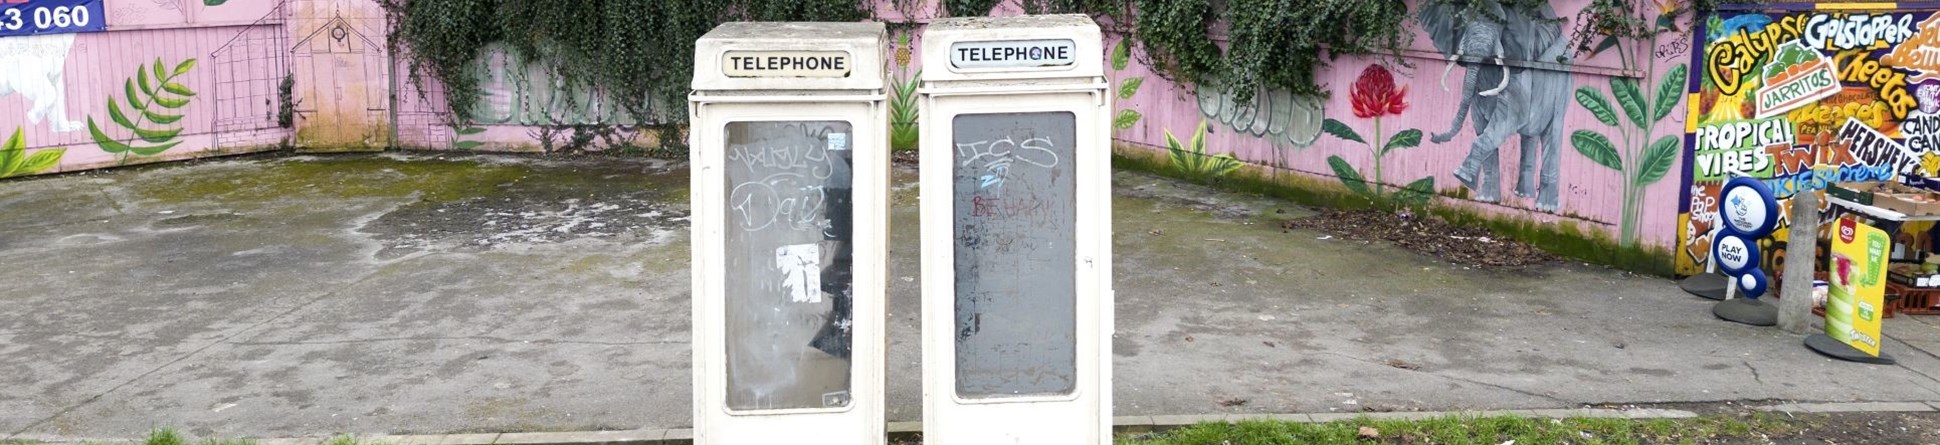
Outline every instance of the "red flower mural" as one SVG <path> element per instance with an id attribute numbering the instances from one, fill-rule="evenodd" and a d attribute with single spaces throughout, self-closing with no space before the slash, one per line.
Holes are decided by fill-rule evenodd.
<path id="1" fill-rule="evenodd" d="M 1330 118 L 1323 120 L 1322 131 L 1343 140 L 1367 145 L 1371 152 L 1372 178 L 1365 177 L 1343 158 L 1337 155 L 1328 157 L 1329 166 L 1348 189 L 1357 194 L 1381 200 L 1389 200 L 1397 204 L 1415 207 L 1426 205 L 1434 195 L 1433 176 L 1425 177 L 1401 187 L 1392 194 L 1388 193 L 1382 159 L 1390 152 L 1418 147 L 1424 133 L 1418 129 L 1408 129 L 1395 133 L 1390 137 L 1382 132 L 1382 117 L 1397 116 L 1408 108 L 1406 87 L 1397 87 L 1392 72 L 1378 64 L 1372 64 L 1365 68 L 1351 87 L 1350 100 L 1355 116 L 1373 121 L 1372 143 L 1362 138 L 1361 134 L 1345 123 Z"/>
<path id="2" fill-rule="evenodd" d="M 1352 85 L 1351 100 L 1355 115 L 1360 118 L 1377 118 L 1389 115 L 1400 115 L 1409 105 L 1406 99 L 1407 90 L 1405 86 L 1398 88 L 1391 73 L 1384 67 L 1378 64 L 1370 64 Z"/>

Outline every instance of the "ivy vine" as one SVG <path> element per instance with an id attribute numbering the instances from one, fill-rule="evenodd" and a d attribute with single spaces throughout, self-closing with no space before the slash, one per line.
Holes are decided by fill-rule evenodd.
<path id="1" fill-rule="evenodd" d="M 565 84 L 555 88 L 590 88 L 639 119 L 674 127 L 686 119 L 683 113 L 654 113 L 684 103 L 692 66 L 693 41 L 716 25 L 730 21 L 855 21 L 869 18 L 874 0 L 587 0 L 552 2 L 521 0 L 378 0 L 390 16 L 396 52 L 407 59 L 412 81 L 434 80 L 445 87 L 445 100 L 456 122 L 469 123 L 484 92 L 472 71 L 486 46 L 499 41 L 553 72 Z M 1314 77 L 1334 57 L 1351 54 L 1398 58 L 1402 49 L 1410 46 L 1414 33 L 1407 28 L 1413 15 L 1404 0 L 942 0 L 943 12 L 953 16 L 987 16 L 998 4 L 1010 1 L 1028 13 L 1079 13 L 1112 18 L 1136 42 L 1135 54 L 1165 78 L 1220 88 L 1242 101 L 1263 88 L 1285 89 L 1302 96 L 1326 96 L 1326 87 L 1315 82 Z M 1637 9 L 1642 0 L 1594 0 L 1579 21 L 1593 30 L 1599 41 L 1577 42 L 1592 49 L 1607 38 L 1635 38 L 1662 27 L 1644 20 L 1660 16 Z M 1455 11 L 1485 15 L 1495 5 L 1524 12 L 1548 3 L 1544 0 L 1421 0 L 1456 6 Z M 1676 5 L 1678 13 L 1714 10 L 1717 0 L 1651 0 L 1654 6 Z M 1218 24 L 1225 23 L 1227 46 L 1222 49 L 1211 37 Z M 891 0 L 906 17 L 919 0 Z"/>
<path id="2" fill-rule="evenodd" d="M 1024 12 L 1030 14 L 1083 13 L 1087 14 L 1117 16 L 1123 5 L 1122 0 L 1015 0 Z M 1008 0 L 943 0 L 944 8 L 951 16 L 958 17 L 983 16 L 991 13 L 995 7 Z M 899 5 L 910 0 L 896 0 Z"/>
<path id="3" fill-rule="evenodd" d="M 409 62 L 409 77 L 419 87 L 429 79 L 441 85 L 455 125 L 473 123 L 474 111 L 485 93 L 473 71 L 488 44 L 502 42 L 519 55 L 550 71 L 561 83 L 554 88 L 595 90 L 642 122 L 656 122 L 670 129 L 686 119 L 684 113 L 655 113 L 656 109 L 679 109 L 689 87 L 694 41 L 717 25 L 728 21 L 857 21 L 868 17 L 868 0 L 583 0 L 548 2 L 521 0 L 379 0 L 393 25 L 390 35 L 395 51 Z"/>

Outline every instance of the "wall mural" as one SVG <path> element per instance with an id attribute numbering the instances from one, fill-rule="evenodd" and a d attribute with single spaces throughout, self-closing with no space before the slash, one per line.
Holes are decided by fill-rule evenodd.
<path id="1" fill-rule="evenodd" d="M 1175 172 L 1187 178 L 1203 182 L 1212 180 L 1235 172 L 1244 166 L 1244 162 L 1230 153 L 1210 154 L 1207 150 L 1207 122 L 1202 120 L 1195 129 L 1191 138 L 1183 142 L 1168 130 L 1164 131 L 1169 164 Z"/>
<path id="2" fill-rule="evenodd" d="M 1723 182 L 1738 175 L 1763 179 L 1784 203 L 1797 194 L 1821 191 L 1834 182 L 1892 180 L 1895 176 L 1934 177 L 1940 166 L 1940 73 L 1940 15 L 1932 11 L 1803 11 L 1789 12 L 1724 12 L 1704 18 L 1697 83 L 1693 81 L 1684 175 L 1689 186 L 1682 192 L 1677 272 L 1687 274 L 1703 272 L 1717 220 L 1716 195 Z M 1776 268 L 1785 255 L 1787 215 L 1780 213 L 1780 230 L 1761 246 L 1765 267 Z"/>
<path id="3" fill-rule="evenodd" d="M 920 85 L 921 69 L 911 70 L 911 60 L 914 50 L 912 40 L 913 30 L 901 30 L 896 32 L 896 38 L 893 49 L 895 69 L 892 74 L 889 105 L 890 117 L 890 146 L 892 150 L 916 150 L 920 141 L 920 108 L 916 89 Z"/>
<path id="4" fill-rule="evenodd" d="M 1705 66 L 1677 64 L 1689 52 L 1710 51 L 1673 28 L 1666 38 L 1616 39 L 1598 35 L 1583 14 L 1594 0 L 1562 0 L 1532 9 L 1504 7 L 1502 0 L 1411 0 L 1416 45 L 1397 57 L 1341 57 L 1315 79 L 1337 92 L 1330 97 L 1297 97 L 1284 90 L 1262 89 L 1243 102 L 1212 83 L 1180 86 L 1143 64 L 1127 41 L 1109 41 L 1116 139 L 1166 152 L 1182 170 L 1212 178 L 1250 163 L 1335 179 L 1354 192 L 1424 203 L 1439 195 L 1466 209 L 1545 222 L 1582 223 L 1626 244 L 1673 245 L 1684 227 L 1667 211 L 1680 191 L 1661 184 L 1668 171 L 1699 170 L 1697 159 L 1673 156 L 1660 127 L 1682 127 L 1688 117 L 1716 123 L 1772 119 L 1744 101 L 1765 82 L 1789 79 L 1783 70 L 1715 86 L 1703 115 L 1667 112 L 1688 96 L 1666 88 Z M 343 48 L 309 39 L 346 20 L 362 35 L 382 30 L 382 19 L 369 14 L 338 20 L 335 11 L 375 11 L 372 0 L 294 0 L 255 2 L 208 0 L 103 0 L 109 12 L 145 29 L 65 36 L 0 37 L 0 62 L 33 75 L 0 78 L 0 121 L 17 122 L 35 150 L 65 149 L 59 171 L 243 151 L 288 138 L 292 131 L 273 122 L 281 109 L 297 131 L 328 129 L 319 107 L 332 106 L 398 132 L 401 145 L 422 148 L 526 150 L 553 140 L 633 140 L 639 133 L 581 131 L 636 126 L 654 118 L 630 116 L 600 91 L 567 87 L 545 68 L 493 44 L 476 69 L 489 95 L 478 106 L 479 122 L 456 127 L 441 119 L 437 85 L 406 85 L 392 119 L 383 80 L 396 61 L 372 64 L 357 58 L 393 58 L 373 44 Z M 1823 40 L 1808 40 L 1790 58 L 1844 68 L 1856 56 L 1904 70 L 1906 85 L 1882 100 L 1871 72 L 1851 73 L 1840 90 L 1772 91 L 1800 105 L 1782 115 L 1797 134 L 1838 133 L 1852 116 L 1891 140 L 1940 125 L 1920 120 L 1940 110 L 1907 109 L 1897 97 L 1940 97 L 1939 63 L 1927 69 L 1921 53 L 1815 51 Z M 1764 31 L 1775 18 L 1726 13 L 1708 37 Z M 916 36 L 896 41 L 898 75 L 917 80 L 922 64 L 900 56 Z M 1638 9 L 1664 22 L 1681 8 L 1676 0 L 1652 0 Z M 1919 14 L 1887 42 L 1935 39 L 1916 30 L 1928 15 Z M 64 72 L 79 67 L 106 74 L 76 85 Z M 1518 173 L 1512 195 L 1502 194 L 1503 169 Z M 679 104 L 649 104 L 653 114 L 678 113 Z M 331 68 L 338 59 L 360 61 L 362 69 Z M 1940 166 L 1940 158 L 1921 156 L 1921 167 Z M 122 44 L 150 40 L 172 44 L 153 47 Z M 1462 69 L 1459 89 L 1447 78 Z M 237 145 L 220 142 L 233 132 Z M 246 28 L 206 25 L 248 23 Z"/>
<path id="5" fill-rule="evenodd" d="M 68 56 L 77 34 L 64 33 L 0 38 L 0 66 L 8 67 L 8 75 L 0 77 L 0 100 L 16 94 L 28 103 L 27 122 L 31 124 L 46 124 L 51 132 L 62 133 L 81 129 L 82 123 L 69 118 L 66 105 L 67 87 L 64 72 Z"/>
<path id="6" fill-rule="evenodd" d="M 120 163 L 126 163 L 129 156 L 156 156 L 182 143 L 179 137 L 185 129 L 179 122 L 186 116 L 182 111 L 197 94 L 178 80 L 195 68 L 196 59 L 191 58 L 167 68 L 159 57 L 151 67 L 138 65 L 135 69 L 136 75 L 124 81 L 124 98 L 128 107 L 125 112 L 121 102 L 111 95 L 107 102 L 107 113 L 111 121 L 132 136 L 124 138 L 110 137 L 91 116 L 86 120 L 90 135 L 103 151 L 117 156 Z"/>
<path id="7" fill-rule="evenodd" d="M 282 28 L 281 16 L 274 13 L 282 2 L 226 2 L 218 0 L 19 0 L 0 3 L 7 16 L 41 17 L 0 33 L 0 65 L 9 68 L 0 78 L 0 119 L 15 130 L 0 148 L 0 178 L 212 155 L 217 153 L 215 108 L 199 104 L 198 92 L 220 83 L 208 69 L 196 69 L 198 61 L 219 50 L 208 45 L 238 42 L 237 33 Z M 230 82 L 226 95 L 262 101 L 275 86 Z M 280 137 L 265 133 L 267 141 L 252 147 L 229 147 L 231 154 L 275 146 Z"/>
<path id="8" fill-rule="evenodd" d="M 1407 88 L 1396 86 L 1393 76 L 1387 68 L 1377 64 L 1369 64 L 1353 84 L 1349 95 L 1355 117 L 1371 120 L 1373 142 L 1366 141 L 1351 126 L 1331 118 L 1324 119 L 1323 131 L 1343 140 L 1366 145 L 1372 154 L 1372 184 L 1347 161 L 1338 155 L 1329 157 L 1327 161 L 1334 174 L 1354 193 L 1374 198 L 1390 198 L 1401 204 L 1415 206 L 1426 204 L 1435 192 L 1433 175 L 1424 177 L 1396 190 L 1392 195 L 1387 192 L 1382 159 L 1391 152 L 1418 147 L 1421 143 L 1423 131 L 1416 129 L 1401 130 L 1390 137 L 1382 132 L 1382 118 L 1386 116 L 1398 116 L 1408 109 Z"/>
<path id="9" fill-rule="evenodd" d="M 1245 163 L 1336 181 L 1349 193 L 1409 204 L 1443 203 L 1482 215 L 1542 224 L 1573 225 L 1595 241 L 1665 255 L 1677 241 L 1677 176 L 1687 113 L 1676 112 L 1689 96 L 1692 15 L 1683 0 L 1628 1 L 1645 29 L 1634 35 L 1600 29 L 1595 4 L 1607 8 L 1611 2 L 1564 0 L 1523 7 L 1501 0 L 1410 0 L 1415 45 L 1397 55 L 1343 56 L 1318 73 L 1315 81 L 1333 88 L 1329 97 L 1295 97 L 1285 91 L 1260 90 L 1244 103 L 1212 82 L 1181 86 L 1138 64 L 1118 72 L 1118 77 L 1145 76 L 1143 89 L 1156 92 L 1120 101 L 1141 114 L 1140 123 L 1116 133 L 1120 140 L 1188 159 L 1201 144 L 1177 136 L 1205 119 L 1207 156 L 1228 153 Z M 1197 110 L 1180 110 L 1179 100 L 1189 96 Z M 1514 173 L 1514 185 L 1504 184 L 1504 173 Z"/>
<path id="10" fill-rule="evenodd" d="M 58 149 L 40 150 L 30 155 L 25 151 L 26 143 L 22 130 L 16 129 L 12 134 L 0 147 L 0 178 L 29 175 L 44 172 L 52 169 L 58 165 L 66 149 Z"/>
<path id="11" fill-rule="evenodd" d="M 1131 56 L 1131 38 L 1120 38 L 1110 54 L 1110 61 L 1113 72 L 1119 77 L 1115 90 L 1118 101 L 1124 101 L 1133 98 L 1144 83 L 1144 76 L 1124 75 L 1125 70 L 1129 67 Z M 1128 107 L 1118 110 L 1113 118 L 1113 128 L 1119 130 L 1128 129 L 1135 125 L 1142 118 L 1142 114 Z"/>
<path id="12" fill-rule="evenodd" d="M 1437 144 L 1450 142 L 1463 127 L 1463 120 L 1473 112 L 1472 132 L 1477 135 L 1466 157 L 1453 174 L 1481 202 L 1500 201 L 1500 148 L 1512 136 L 1518 136 L 1521 150 L 1520 172 L 1515 190 L 1519 197 L 1536 197 L 1538 210 L 1553 213 L 1559 209 L 1560 149 L 1572 76 L 1568 71 L 1506 66 L 1505 60 L 1567 62 L 1570 55 L 1561 20 L 1548 5 L 1541 6 L 1533 15 L 1489 1 L 1478 3 L 1480 14 L 1459 14 L 1450 3 L 1431 2 L 1420 9 L 1421 24 L 1436 48 L 1449 62 L 1443 78 L 1459 63 L 1465 70 L 1458 106 L 1447 131 L 1434 134 L 1430 139 Z M 1542 170 L 1538 177 L 1536 168 L 1540 157 Z"/>

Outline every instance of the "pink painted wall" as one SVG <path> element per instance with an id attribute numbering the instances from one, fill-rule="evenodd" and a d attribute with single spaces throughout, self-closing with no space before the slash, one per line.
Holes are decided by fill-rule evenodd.
<path id="1" fill-rule="evenodd" d="M 1494 202 L 1482 202 L 1483 191 L 1467 188 L 1454 175 L 1477 142 L 1473 112 L 1453 139 L 1439 144 L 1427 136 L 1447 131 L 1463 97 L 1461 82 L 1468 69 L 1457 65 L 1448 76 L 1450 90 L 1444 90 L 1440 79 L 1446 64 L 1426 31 L 1416 25 L 1414 45 L 1398 58 L 1344 57 L 1334 61 L 1318 78 L 1333 94 L 1317 101 L 1268 92 L 1256 95 L 1254 112 L 1212 88 L 1178 84 L 1159 77 L 1134 57 L 1126 69 L 1112 73 L 1114 86 L 1123 86 L 1128 79 L 1142 79 L 1143 85 L 1116 106 L 1138 112 L 1143 117 L 1115 134 L 1120 141 L 1165 152 L 1167 131 L 1186 142 L 1201 122 L 1208 124 L 1207 154 L 1228 153 L 1248 163 L 1280 168 L 1333 181 L 1339 176 L 1329 159 L 1336 156 L 1370 182 L 1374 179 L 1374 153 L 1369 146 L 1322 132 L 1323 122 L 1334 119 L 1370 142 L 1375 135 L 1375 120 L 1356 116 L 1353 103 L 1354 84 L 1369 70 L 1388 72 L 1397 91 L 1404 91 L 1405 109 L 1380 119 L 1380 132 L 1385 139 L 1411 129 L 1425 133 L 1417 146 L 1390 151 L 1382 158 L 1381 179 L 1389 190 L 1431 177 L 1435 190 L 1468 199 L 1436 198 L 1437 203 L 1543 222 L 1570 221 L 1628 243 L 1668 248 L 1675 240 L 1681 151 L 1672 150 L 1667 171 L 1652 184 L 1638 186 L 1641 202 L 1627 210 L 1623 204 L 1625 181 L 1641 168 L 1647 141 L 1680 134 L 1684 125 L 1682 80 L 1666 98 L 1676 109 L 1646 128 L 1634 125 L 1617 109 L 1619 126 L 1606 125 L 1574 98 L 1580 89 L 1591 88 L 1615 105 L 1611 84 L 1614 75 L 1634 80 L 1651 96 L 1674 67 L 1688 64 L 1689 14 L 1675 18 L 1681 32 L 1662 34 L 1654 41 L 1626 41 L 1617 48 L 1593 56 L 1569 49 L 1566 63 L 1545 59 L 1517 67 L 1566 74 L 1568 84 L 1551 87 L 1528 85 L 1498 96 L 1521 114 L 1539 118 L 1562 114 L 1557 156 L 1556 200 L 1553 207 L 1542 201 L 1540 187 L 1530 196 L 1517 196 L 1516 187 L 1525 154 L 1517 137 L 1510 137 L 1498 148 L 1501 196 Z M 1571 136 L 1580 130 L 1600 133 L 1612 140 L 1627 172 L 1596 163 L 1576 148 Z M 1589 0 L 1555 0 L 1555 15 L 1537 18 L 1563 19 L 1550 30 L 1569 40 L 1581 23 L 1577 16 Z M 1646 0 L 1643 14 L 1653 19 L 1661 15 L 1658 5 Z M 1634 213 L 1630 238 L 1622 229 L 1626 211 Z M 1538 173 L 1548 150 L 1538 149 L 1534 159 Z M 1411 2 L 1411 13 L 1418 13 L 1419 2 Z M 1627 145 L 1620 134 L 1632 133 Z M 1500 66 L 1480 68 L 1499 73 Z M 1214 36 L 1223 45 L 1225 36 Z"/>
<path id="2" fill-rule="evenodd" d="M 106 0 L 103 6 L 107 32 L 0 37 L 0 65 L 12 70 L 0 92 L 0 130 L 9 135 L 19 132 L 26 156 L 58 156 L 58 162 L 29 171 L 0 172 L 14 176 L 71 171 L 259 150 L 279 144 L 287 131 L 277 126 L 272 112 L 265 120 L 261 100 L 275 101 L 275 82 L 257 82 L 258 73 L 279 73 L 275 40 L 286 33 L 275 1 L 233 1 L 215 7 L 188 0 Z M 117 108 L 133 128 L 121 124 L 113 117 Z M 144 72 L 153 95 L 140 88 Z M 136 106 L 145 106 L 153 116 L 144 116 Z"/>
<path id="3" fill-rule="evenodd" d="M 1306 174 L 1330 183 L 1345 175 L 1375 179 L 1377 162 L 1370 146 L 1321 130 L 1329 120 L 1367 140 L 1390 140 L 1412 129 L 1422 135 L 1418 143 L 1402 144 L 1379 159 L 1379 184 L 1369 186 L 1370 193 L 1393 196 L 1395 188 L 1432 181 L 1436 203 L 1542 222 L 1570 222 L 1625 242 L 1666 248 L 1675 242 L 1681 167 L 1681 138 L 1667 160 L 1653 152 L 1649 143 L 1684 129 L 1683 93 L 1656 94 L 1675 72 L 1688 72 L 1690 15 L 1672 18 L 1673 31 L 1651 40 L 1623 40 L 1616 48 L 1592 54 L 1577 48 L 1588 0 L 1557 0 L 1551 10 L 1504 29 L 1518 42 L 1563 41 L 1559 59 L 1507 53 L 1512 87 L 1503 94 L 1474 100 L 1504 110 L 1490 120 L 1513 119 L 1554 146 L 1533 145 L 1527 155 L 1517 134 L 1496 145 L 1498 165 L 1476 168 L 1477 186 L 1466 185 L 1455 173 L 1478 147 L 1473 112 L 1448 142 L 1436 142 L 1427 136 L 1447 131 L 1465 95 L 1460 82 L 1472 70 L 1499 80 L 1503 65 L 1454 66 L 1443 90 L 1444 55 L 1428 23 L 1445 14 L 1423 13 L 1419 2 L 1409 2 L 1415 42 L 1398 57 L 1342 57 L 1318 76 L 1333 94 L 1324 99 L 1291 97 L 1283 92 L 1261 91 L 1252 102 L 1238 103 L 1215 87 L 1177 84 L 1158 76 L 1136 58 L 1110 73 L 1115 90 L 1135 78 L 1144 82 L 1115 106 L 1139 115 L 1116 133 L 1122 144 L 1166 152 L 1168 132 L 1183 141 L 1205 122 L 1207 155 L 1227 154 L 1250 164 Z M 540 151 L 546 128 L 579 124 L 651 122 L 653 117 L 629 116 L 599 91 L 561 91 L 546 71 L 499 47 L 488 48 L 478 71 L 489 95 L 477 111 L 481 121 L 464 128 L 451 128 L 438 85 L 403 80 L 406 64 L 383 44 L 387 24 L 374 0 L 229 1 L 217 7 L 190 0 L 106 0 L 111 19 L 108 33 L 0 38 L 0 58 L 12 66 L 58 66 L 62 107 L 34 121 L 36 92 L 0 95 L 0 124 L 22 129 L 29 151 L 66 150 L 53 172 L 260 150 L 286 142 L 312 149 L 408 148 L 442 150 Z M 188 59 L 197 61 L 172 82 L 196 94 L 174 111 L 184 118 L 167 125 L 137 122 L 143 131 L 181 131 L 150 141 L 111 121 L 109 99 L 126 101 L 126 83 L 158 58 L 171 71 Z M 1376 132 L 1376 119 L 1355 114 L 1355 84 L 1385 72 L 1406 105 L 1387 107 Z M 911 34 L 910 48 L 920 47 L 921 26 L 939 13 L 938 1 L 897 2 L 883 0 L 875 11 L 881 21 L 914 24 L 894 29 Z M 1647 110 L 1643 126 L 1628 117 L 1612 81 L 1636 84 Z M 1524 197 L 1516 191 L 1526 155 L 1537 173 L 1553 158 L 1556 178 L 1546 185 L 1537 174 Z M 293 80 L 291 128 L 280 126 L 281 82 Z M 1644 0 L 1639 15 L 1654 20 L 1683 0 Z M 911 50 L 891 75 L 906 75 L 922 67 L 921 57 Z M 1585 106 L 1585 95 L 1601 97 L 1614 111 L 1606 117 Z M 143 149 L 176 144 L 156 154 L 116 153 L 117 143 Z M 1586 131 L 1611 141 L 1603 148 L 1583 148 Z M 85 126 L 90 117 L 112 143 L 102 143 Z M 1661 100 L 1680 110 L 1651 120 Z M 684 104 L 655 104 L 661 113 L 680 114 Z M 997 16 L 1022 13 L 1012 1 L 998 7 Z M 1108 38 L 1117 44 L 1123 28 L 1107 22 Z M 1486 185 L 1489 174 L 1499 175 L 1496 197 Z M 1541 132 L 1537 128 L 1559 116 L 1561 125 Z"/>

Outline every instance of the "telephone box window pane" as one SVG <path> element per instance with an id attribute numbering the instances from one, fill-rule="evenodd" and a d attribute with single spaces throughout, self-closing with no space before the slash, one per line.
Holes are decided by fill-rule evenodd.
<path id="1" fill-rule="evenodd" d="M 953 141 L 956 392 L 962 398 L 989 398 L 1070 394 L 1076 384 L 1075 317 L 1075 114 L 1068 112 L 961 114 L 952 121 Z"/>
<path id="2" fill-rule="evenodd" d="M 726 124 L 725 165 L 726 186 L 725 269 L 727 407 L 737 411 L 834 408 L 849 406 L 851 385 L 852 257 L 851 146 L 852 124 L 838 121 L 751 121 Z"/>

